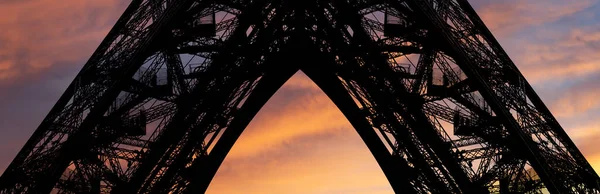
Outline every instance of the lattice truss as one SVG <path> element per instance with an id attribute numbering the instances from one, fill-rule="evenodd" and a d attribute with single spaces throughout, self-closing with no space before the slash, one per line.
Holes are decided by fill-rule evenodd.
<path id="1" fill-rule="evenodd" d="M 375 157 L 396 193 L 540 193 L 545 190 L 555 193 L 597 193 L 600 188 L 600 179 L 476 14 L 466 0 L 407 0 L 403 1 L 331 0 L 292 1 L 274 0 L 133 0 L 104 40 L 0 179 L 0 193 L 201 193 L 205 191 L 225 156 L 248 123 L 278 88 L 298 70 L 302 70 L 330 97 L 355 128 Z"/>

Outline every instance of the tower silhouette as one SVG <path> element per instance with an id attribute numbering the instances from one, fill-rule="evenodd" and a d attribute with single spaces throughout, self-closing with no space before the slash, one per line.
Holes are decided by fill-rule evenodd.
<path id="1" fill-rule="evenodd" d="M 203 193 L 227 154 L 244 129 L 269 98 L 297 71 L 302 71 L 326 93 L 351 123 L 372 153 L 396 193 L 540 193 L 545 190 L 554 193 L 599 193 L 600 179 L 580 152 L 466 0 L 173 0 L 133 0 L 83 68 L 0 178 L 0 193 Z"/>

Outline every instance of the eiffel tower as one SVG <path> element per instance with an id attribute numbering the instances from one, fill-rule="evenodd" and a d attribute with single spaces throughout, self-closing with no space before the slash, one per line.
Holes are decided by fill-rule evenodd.
<path id="1" fill-rule="evenodd" d="M 397 193 L 599 193 L 600 179 L 580 152 L 466 0 L 140 0 L 133 0 L 83 68 L 0 178 L 0 193 L 204 193 L 231 148 L 247 125 L 272 95 L 296 72 L 302 71 L 326 93 L 351 123 L 375 158 L 393 189 Z"/>

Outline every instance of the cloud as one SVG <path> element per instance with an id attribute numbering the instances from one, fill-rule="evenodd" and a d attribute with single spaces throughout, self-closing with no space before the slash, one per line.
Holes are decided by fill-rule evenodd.
<path id="1" fill-rule="evenodd" d="M 269 101 L 247 128 L 233 147 L 206 193 L 393 193 L 382 171 L 358 134 L 339 110 L 323 92 L 306 76 L 300 72 L 291 78 Z M 235 186 L 230 185 L 235 182 Z"/>
<path id="2" fill-rule="evenodd" d="M 600 58 L 597 54 L 600 50 L 600 25 L 592 24 L 585 27 L 579 26 L 569 27 L 574 23 L 579 23 L 591 19 L 585 14 L 597 12 L 592 7 L 600 2 L 596 0 L 566 1 L 554 0 L 543 1 L 531 0 L 501 0 L 497 1 L 483 0 L 472 0 L 471 2 L 486 25 L 499 40 L 526 77 L 532 84 L 540 84 L 548 81 L 561 82 L 570 77 L 577 76 L 584 76 L 600 70 L 598 62 Z"/>
<path id="3" fill-rule="evenodd" d="M 534 83 L 540 83 L 546 81 L 558 82 L 570 78 L 575 78 L 592 74 L 600 71 L 600 55 L 597 54 L 600 52 L 600 24 L 599 26 L 586 28 L 574 29 L 568 33 L 561 36 L 555 37 L 553 41 L 548 41 L 544 43 L 535 43 L 525 44 L 522 53 L 516 57 L 526 77 Z"/>
<path id="4" fill-rule="evenodd" d="M 599 138 L 600 136 L 600 122 L 592 122 L 594 123 L 587 124 L 583 126 L 580 126 L 572 128 L 567 132 L 572 139 L 576 140 L 580 140 L 584 141 L 589 140 L 595 140 Z"/>
<path id="5" fill-rule="evenodd" d="M 256 156 L 241 158 L 227 157 L 210 186 L 207 193 L 393 193 L 382 171 L 367 148 L 358 135 L 351 127 L 346 127 L 335 133 L 327 135 L 311 135 L 304 138 L 289 139 L 285 146 L 279 146 L 277 150 L 273 150 Z M 232 151 L 237 150 L 246 150 L 245 145 L 242 140 L 234 146 Z M 250 138 L 242 135 L 241 139 Z M 319 120 L 314 118 L 307 121 L 314 120 Z"/>
<path id="6" fill-rule="evenodd" d="M 529 27 L 555 21 L 567 16 L 577 13 L 593 5 L 595 0 L 562 1 L 558 0 L 539 1 L 537 0 L 501 0 L 497 1 L 481 0 L 472 0 L 471 2 L 486 25 L 491 31 L 498 35 L 507 35 L 516 31 L 521 30 L 526 27 Z"/>
<path id="7" fill-rule="evenodd" d="M 124 9 L 127 2 L 116 0 L 92 1 L 81 1 L 71 0 L 58 2 L 51 0 L 29 0 L 27 1 L 3 1 L 0 11 L 3 15 L 0 19 L 0 25 L 4 30 L 0 31 L 0 84 L 8 84 L 13 83 L 17 80 L 29 79 L 55 65 L 66 64 L 83 63 L 104 37 Z"/>
<path id="8" fill-rule="evenodd" d="M 241 138 L 236 144 L 243 145 L 243 149 L 233 150 L 229 153 L 231 157 L 248 157 L 266 151 L 279 148 L 284 144 L 295 139 L 311 136 L 338 133 L 339 129 L 351 125 L 348 121 L 328 97 L 307 77 L 303 73 L 298 73 L 289 80 L 268 102 L 249 125 L 242 135 L 247 138 Z M 295 89 L 296 93 L 288 92 Z M 300 93 L 297 91 L 305 91 Z"/>
<path id="9" fill-rule="evenodd" d="M 590 111 L 597 110 L 600 106 L 600 101 L 597 99 L 600 95 L 600 88 L 591 86 L 587 88 L 573 87 L 565 91 L 560 94 L 561 97 L 551 103 L 550 106 L 551 110 L 556 117 L 563 118 L 568 118 L 577 117 Z"/>
<path id="10" fill-rule="evenodd" d="M 311 80 L 301 71 L 299 71 L 286 82 L 283 87 L 284 91 L 286 89 L 296 90 L 294 89 L 308 89 L 314 91 L 321 91 L 315 83 Z"/>

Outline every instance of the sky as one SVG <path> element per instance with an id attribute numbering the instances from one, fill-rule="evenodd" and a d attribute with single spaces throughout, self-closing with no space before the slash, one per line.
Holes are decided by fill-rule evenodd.
<path id="1" fill-rule="evenodd" d="M 241 136 L 225 160 L 209 188 L 209 193 L 393 193 L 383 173 L 361 139 L 342 114 L 320 89 L 301 73 L 297 73 L 275 94 L 258 114 Z M 600 45 L 600 0 L 578 0 L 574 1 L 554 0 L 470 0 L 484 21 L 567 132 L 595 169 L 600 172 L 600 107 Z M 64 0 L 57 4 L 55 0 L 0 0 L 0 174 L 4 170 L 57 100 L 129 3 L 125 0 Z"/>

